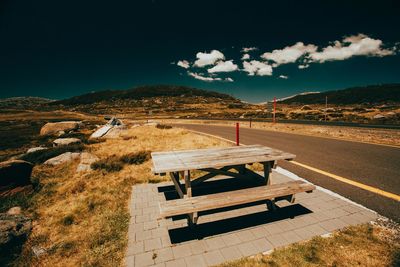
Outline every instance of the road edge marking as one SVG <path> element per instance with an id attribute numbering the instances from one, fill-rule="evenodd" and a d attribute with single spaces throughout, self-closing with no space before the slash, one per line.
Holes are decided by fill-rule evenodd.
<path id="1" fill-rule="evenodd" d="M 400 196 L 393 193 L 388 192 L 378 188 L 358 182 L 349 179 L 344 177 L 327 172 L 307 165 L 296 161 L 288 161 L 291 163 L 296 165 L 307 169 L 329 177 L 342 182 L 365 190 L 385 197 L 390 198 L 397 201 L 400 201 Z"/>

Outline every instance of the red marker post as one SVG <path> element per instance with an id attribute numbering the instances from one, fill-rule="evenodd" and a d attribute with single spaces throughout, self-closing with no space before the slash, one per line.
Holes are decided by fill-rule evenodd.
<path id="1" fill-rule="evenodd" d="M 274 107 L 273 116 L 273 123 L 277 122 L 276 121 L 276 97 L 274 97 L 274 104 L 273 109 Z"/>
<path id="2" fill-rule="evenodd" d="M 239 123 L 236 123 L 236 145 L 239 146 Z"/>

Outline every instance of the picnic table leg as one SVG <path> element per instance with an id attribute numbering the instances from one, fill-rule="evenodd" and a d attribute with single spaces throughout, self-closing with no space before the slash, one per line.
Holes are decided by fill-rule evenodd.
<path id="1" fill-rule="evenodd" d="M 186 196 L 187 198 L 191 198 L 192 196 L 192 190 L 190 178 L 190 171 L 184 171 L 184 174 L 183 172 L 185 182 Z M 193 213 L 188 214 L 188 223 L 190 227 L 193 227 L 197 222 L 198 216 L 197 212 Z"/>
<path id="2" fill-rule="evenodd" d="M 177 172 L 173 172 L 171 173 L 170 174 L 171 178 L 174 184 L 176 190 L 180 198 L 184 198 L 184 195 L 182 191 L 180 182 L 179 181 L 179 174 Z"/>
<path id="3" fill-rule="evenodd" d="M 270 185 L 271 181 L 270 183 L 270 176 L 269 178 L 271 171 L 271 170 L 274 165 L 274 161 L 268 161 L 270 162 L 265 162 L 261 163 L 263 164 L 264 171 L 265 185 Z"/>

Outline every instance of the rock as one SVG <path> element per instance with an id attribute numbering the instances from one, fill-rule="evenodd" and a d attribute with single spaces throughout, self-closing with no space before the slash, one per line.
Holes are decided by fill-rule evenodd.
<path id="1" fill-rule="evenodd" d="M 121 134 L 128 128 L 124 125 L 122 126 L 115 126 L 106 133 L 103 137 L 106 138 L 117 138 L 121 136 Z"/>
<path id="2" fill-rule="evenodd" d="M 73 144 L 77 144 L 81 143 L 81 140 L 77 138 L 59 138 L 53 141 L 53 142 L 55 146 L 68 145 Z"/>
<path id="3" fill-rule="evenodd" d="M 378 115 L 373 116 L 373 119 L 382 119 L 387 118 L 385 116 L 381 114 L 376 114 Z"/>
<path id="4" fill-rule="evenodd" d="M 67 162 L 77 159 L 80 157 L 80 153 L 66 152 L 62 154 L 53 158 L 49 159 L 43 163 L 47 165 L 52 165 L 54 166 Z"/>
<path id="5" fill-rule="evenodd" d="M 91 171 L 91 164 L 99 160 L 100 159 L 96 156 L 92 154 L 87 152 L 82 152 L 80 158 L 80 162 L 78 166 L 76 171 L 79 172 Z"/>
<path id="6" fill-rule="evenodd" d="M 4 162 L 0 162 L 0 186 L 11 185 L 11 184 L 18 185 L 27 185 L 31 183 L 30 177 L 32 172 L 33 164 L 26 161 L 20 160 L 9 160 Z"/>
<path id="7" fill-rule="evenodd" d="M 67 131 L 74 130 L 78 129 L 81 123 L 82 122 L 74 121 L 65 121 L 63 122 L 47 123 L 42 127 L 40 131 L 40 135 L 51 135 L 59 133 L 61 131 Z"/>
<path id="8" fill-rule="evenodd" d="M 35 147 L 28 149 L 26 153 L 31 153 L 42 150 L 46 150 L 48 148 L 44 147 Z"/>
<path id="9" fill-rule="evenodd" d="M 312 109 L 309 105 L 305 105 L 301 107 L 301 110 L 312 110 Z"/>
<path id="10" fill-rule="evenodd" d="M 32 250 L 33 254 L 37 257 L 39 257 L 47 253 L 45 249 L 41 247 L 36 246 L 32 246 Z"/>
<path id="11" fill-rule="evenodd" d="M 17 206 L 10 208 L 7 212 L 8 215 L 17 215 L 21 214 L 21 207 Z"/>
<path id="12" fill-rule="evenodd" d="M 107 124 L 109 125 L 116 126 L 123 125 L 122 121 L 119 121 L 121 120 L 114 118 L 116 117 L 114 117 L 110 119 Z"/>
<path id="13" fill-rule="evenodd" d="M 0 250 L 6 249 L 11 249 L 11 247 L 25 240 L 28 236 L 32 229 L 32 223 L 30 219 L 22 215 L 12 215 L 5 213 L 0 213 Z"/>
<path id="14" fill-rule="evenodd" d="M 99 138 L 104 136 L 109 130 L 113 128 L 113 126 L 109 125 L 105 125 L 103 126 L 94 132 L 90 137 L 91 138 Z"/>

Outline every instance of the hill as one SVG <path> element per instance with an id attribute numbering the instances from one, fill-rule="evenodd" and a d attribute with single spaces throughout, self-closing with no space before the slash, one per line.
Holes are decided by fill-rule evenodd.
<path id="1" fill-rule="evenodd" d="M 226 94 L 183 86 L 159 85 L 153 86 L 140 86 L 132 89 L 124 90 L 108 90 L 90 93 L 63 100 L 53 102 L 52 105 L 63 105 L 70 106 L 74 105 L 91 104 L 100 102 L 104 102 L 120 100 L 140 100 L 148 98 L 161 97 L 181 97 L 179 96 L 190 97 L 217 98 L 227 100 L 236 100 L 236 99 Z"/>
<path id="2" fill-rule="evenodd" d="M 0 109 L 10 109 L 8 108 L 15 109 L 27 109 L 37 107 L 41 105 L 50 103 L 54 100 L 46 99 L 48 98 L 35 97 L 31 97 L 27 96 L 29 97 L 15 97 L 0 99 Z"/>
<path id="3" fill-rule="evenodd" d="M 345 105 L 350 104 L 375 104 L 396 103 L 400 103 L 400 84 L 384 84 L 382 85 L 374 85 L 362 87 L 355 87 L 339 90 L 330 91 L 318 93 L 306 94 L 301 94 L 288 98 L 279 101 L 280 103 L 289 104 L 325 104 L 325 98 L 328 97 L 328 103 L 331 104 Z"/>

